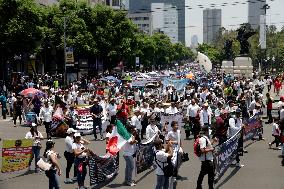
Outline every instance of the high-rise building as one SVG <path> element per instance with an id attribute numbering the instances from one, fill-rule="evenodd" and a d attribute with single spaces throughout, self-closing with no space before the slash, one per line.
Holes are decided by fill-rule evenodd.
<path id="1" fill-rule="evenodd" d="M 150 13 L 129 13 L 127 16 L 131 21 L 137 25 L 140 31 L 140 32 L 145 33 L 149 35 L 152 35 L 153 33 L 153 23 L 152 14 Z"/>
<path id="2" fill-rule="evenodd" d="M 248 1 L 248 22 L 252 27 L 254 29 L 258 29 L 260 21 L 260 15 L 264 15 L 265 14 L 265 10 L 263 8 L 266 3 L 266 0 L 261 0 L 263 1 Z"/>
<path id="3" fill-rule="evenodd" d="M 203 11 L 203 42 L 206 43 L 210 43 L 214 42 L 217 38 L 221 27 L 222 25 L 222 14 L 221 9 L 206 9 L 204 10 Z"/>
<path id="4" fill-rule="evenodd" d="M 173 19 L 175 14 L 177 13 L 177 29 L 176 27 L 177 34 L 178 40 L 176 41 L 180 42 L 185 43 L 185 1 L 187 0 L 129 0 L 129 12 L 131 13 L 144 12 L 150 12 L 150 10 L 153 14 L 153 26 L 155 29 L 155 13 L 165 12 L 167 14 L 163 14 L 165 18 L 170 19 L 168 18 Z M 176 22 L 170 21 L 172 22 L 167 25 L 167 27 L 175 27 L 176 23 Z M 163 32 L 173 32 L 173 29 L 163 27 L 167 30 L 160 30 Z M 157 4 L 163 4 L 163 8 L 159 7 L 156 6 Z M 171 9 L 169 9 L 168 5 L 171 5 Z M 154 7 L 152 4 L 156 4 L 155 5 Z M 174 9 L 176 10 L 171 10 Z"/>

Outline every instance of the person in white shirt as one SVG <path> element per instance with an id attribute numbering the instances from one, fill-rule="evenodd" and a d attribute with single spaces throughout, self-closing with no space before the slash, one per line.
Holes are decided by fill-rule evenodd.
<path id="1" fill-rule="evenodd" d="M 284 119 L 284 103 L 283 103 L 280 108 L 279 113 L 279 118 L 280 120 Z"/>
<path id="2" fill-rule="evenodd" d="M 49 102 L 47 101 L 45 101 L 43 107 L 41 107 L 39 115 L 39 117 L 43 123 L 45 127 L 47 135 L 48 140 L 50 137 L 50 132 L 52 120 L 53 111 L 53 107 L 51 106 L 49 106 Z"/>
<path id="3" fill-rule="evenodd" d="M 156 138 L 158 138 L 160 133 L 160 131 L 156 125 L 155 122 L 155 118 L 151 117 L 149 120 L 150 124 L 147 126 L 146 131 L 146 138 L 147 142 L 149 140 L 156 135 Z"/>
<path id="4" fill-rule="evenodd" d="M 110 123 L 113 124 L 114 124 L 116 117 L 117 109 L 117 105 L 115 104 L 115 100 L 116 99 L 112 98 L 106 109 L 108 116 L 110 119 Z"/>
<path id="5" fill-rule="evenodd" d="M 140 101 L 141 92 L 140 91 L 137 87 L 134 91 L 134 100 L 137 105 L 139 105 Z"/>
<path id="6" fill-rule="evenodd" d="M 233 137 L 236 134 L 244 127 L 241 117 L 241 110 L 239 107 L 236 111 L 236 113 L 235 117 L 230 118 L 229 120 L 228 137 L 229 138 Z M 238 142 L 238 150 L 243 150 L 243 140 L 241 137 Z M 240 159 L 238 154 L 237 152 L 236 161 L 237 162 L 236 165 L 238 167 L 242 167 L 245 166 L 240 163 Z M 241 136 L 242 138 L 242 135 Z"/>
<path id="7" fill-rule="evenodd" d="M 212 145 L 212 144 L 207 136 L 205 131 L 200 131 L 199 137 L 199 141 L 201 153 L 201 155 L 199 158 L 199 159 L 201 162 L 201 168 L 197 182 L 197 189 L 201 189 L 204 176 L 207 174 L 208 174 L 208 181 L 209 189 L 214 189 L 214 172 L 213 153 L 214 149 Z"/>
<path id="8" fill-rule="evenodd" d="M 37 162 L 39 161 L 40 157 L 40 150 L 42 146 L 40 141 L 44 139 L 42 133 L 37 130 L 37 126 L 34 122 L 33 124 L 32 122 L 30 131 L 27 133 L 26 134 L 25 139 L 31 139 L 33 140 L 32 151 L 32 155 L 29 161 L 29 170 L 31 170 L 31 164 L 33 160 L 34 157 L 35 159 L 35 172 L 38 173 L 39 171 L 39 167 L 38 169 Z"/>
<path id="9" fill-rule="evenodd" d="M 168 114 L 174 114 L 178 113 L 178 109 L 176 107 L 176 103 L 174 102 L 172 102 L 170 107 L 168 108 L 167 108 L 165 113 Z"/>
<path id="10" fill-rule="evenodd" d="M 209 109 L 209 107 L 208 103 L 204 103 L 206 104 L 203 104 L 203 108 L 200 112 L 199 114 L 200 118 L 200 127 L 206 131 L 208 136 L 210 135 L 209 130 L 211 126 L 212 114 L 211 109 Z"/>
<path id="11" fill-rule="evenodd" d="M 172 144 L 170 143 L 167 144 L 165 150 L 163 147 L 163 142 L 160 140 L 158 140 L 154 142 L 155 150 L 156 148 L 155 161 L 156 166 L 157 164 L 156 173 L 157 177 L 157 181 L 155 189 L 168 189 L 169 185 L 169 177 L 165 175 L 163 168 L 169 164 L 167 163 L 171 163 L 171 158 L 173 157 L 173 153 Z"/>
<path id="12" fill-rule="evenodd" d="M 61 175 L 61 170 L 58 163 L 58 160 L 60 157 L 58 153 L 54 151 L 54 142 L 50 140 L 49 139 L 46 143 L 46 148 L 43 155 L 46 159 L 49 164 L 51 164 L 51 168 L 47 171 L 46 170 L 46 174 L 49 180 L 49 188 L 59 189 L 60 188 L 59 179 L 58 177 L 59 176 Z M 58 175 L 57 177 L 57 174 L 55 173 L 58 173 Z"/>
<path id="13" fill-rule="evenodd" d="M 137 141 L 136 141 L 134 136 L 133 135 L 134 131 L 135 133 L 135 128 L 131 126 L 128 126 L 127 129 L 128 132 L 132 134 L 131 136 L 131 140 L 126 143 L 123 147 L 123 156 L 125 160 L 126 165 L 125 170 L 125 179 L 124 184 L 128 185 L 129 186 L 134 186 L 136 185 L 132 178 L 134 169 L 135 158 L 133 156 L 135 153 L 135 149 Z"/>
<path id="14" fill-rule="evenodd" d="M 281 150 L 281 146 L 279 149 L 278 146 L 279 148 L 280 138 L 280 132 L 281 134 L 280 129 L 278 124 L 278 120 L 275 120 L 275 118 L 272 126 L 272 135 L 274 138 L 274 139 L 270 144 L 269 142 L 269 147 L 270 149 L 272 145 L 275 144 L 276 144 L 276 149 L 277 147 L 280 151 Z"/>
<path id="15" fill-rule="evenodd" d="M 72 147 L 74 140 L 74 135 L 77 131 L 72 128 L 69 128 L 66 133 L 67 133 L 67 135 L 65 139 L 65 149 L 64 156 L 67 162 L 66 173 L 66 178 L 65 183 L 73 183 L 74 180 L 75 182 L 77 178 L 77 172 L 74 165 L 74 178 L 72 179 L 69 178 L 70 172 L 71 169 L 74 162 L 75 157 L 74 152 L 72 148 Z"/>
<path id="16" fill-rule="evenodd" d="M 89 144 L 91 143 L 87 140 L 82 138 L 79 132 L 74 134 L 75 139 L 73 144 L 72 145 L 72 149 L 74 152 L 75 157 L 74 164 L 75 167 L 77 172 L 77 180 L 79 188 L 80 189 L 85 189 L 84 183 L 87 172 L 87 168 L 86 159 L 89 154 L 93 154 L 94 153 L 83 145 L 85 144 Z M 82 171 L 81 169 L 79 165 L 82 165 Z"/>
<path id="17" fill-rule="evenodd" d="M 141 114 L 139 109 L 137 108 L 138 109 L 134 109 L 134 114 L 131 119 L 131 125 L 137 129 L 138 131 L 138 133 L 140 133 L 142 128 L 141 121 Z"/>

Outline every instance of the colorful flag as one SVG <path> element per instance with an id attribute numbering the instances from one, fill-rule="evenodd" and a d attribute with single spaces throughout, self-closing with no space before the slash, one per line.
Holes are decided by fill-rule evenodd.
<path id="1" fill-rule="evenodd" d="M 122 121 L 116 120 L 114 129 L 113 129 L 111 138 L 110 139 L 108 143 L 106 148 L 109 153 L 113 155 L 117 154 L 122 147 L 127 143 L 125 142 L 130 142 L 132 139 L 131 134 L 127 131 L 125 127 L 121 122 Z"/>

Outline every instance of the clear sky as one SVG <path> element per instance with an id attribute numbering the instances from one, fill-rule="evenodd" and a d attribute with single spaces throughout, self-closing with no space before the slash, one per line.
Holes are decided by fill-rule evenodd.
<path id="1" fill-rule="evenodd" d="M 222 9 L 222 26 L 228 29 L 233 29 L 238 28 L 239 24 L 243 23 L 248 22 L 248 5 L 247 0 L 187 0 L 186 5 L 193 9 L 186 9 L 186 43 L 188 47 L 191 42 L 191 37 L 197 34 L 199 43 L 203 42 L 203 9 L 210 8 L 211 4 L 215 4 L 214 8 L 218 8 Z M 279 30 L 284 24 L 284 0 L 266 0 L 266 3 L 270 5 L 270 9 L 267 12 L 267 25 L 275 24 Z M 228 4 L 225 6 L 220 6 L 224 3 Z M 205 8 L 199 8 L 201 4 Z M 241 4 L 245 2 L 247 4 Z M 231 5 L 235 3 L 237 5 Z M 251 1 L 257 1 L 253 0 Z"/>

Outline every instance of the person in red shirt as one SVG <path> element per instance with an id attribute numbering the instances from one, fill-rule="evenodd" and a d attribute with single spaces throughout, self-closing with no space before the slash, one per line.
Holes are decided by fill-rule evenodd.
<path id="1" fill-rule="evenodd" d="M 274 82 L 274 86 L 276 90 L 277 96 L 279 96 L 280 88 L 281 90 L 282 85 L 281 80 L 280 82 L 279 78 L 276 78 Z"/>
<path id="2" fill-rule="evenodd" d="M 227 131 L 229 126 L 228 123 L 229 125 L 228 116 L 228 111 L 226 110 L 221 110 L 220 117 L 219 115 L 216 119 L 216 132 L 213 137 L 214 138 L 216 137 L 218 139 L 219 143 L 220 144 L 224 143 L 227 139 Z"/>
<path id="3" fill-rule="evenodd" d="M 123 100 L 121 106 L 120 104 L 117 108 L 117 119 L 119 119 L 125 126 L 127 122 L 127 121 L 130 111 L 130 110 L 125 100 Z"/>

